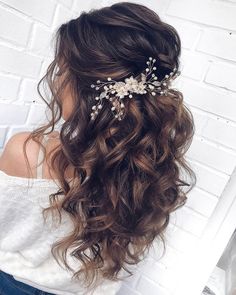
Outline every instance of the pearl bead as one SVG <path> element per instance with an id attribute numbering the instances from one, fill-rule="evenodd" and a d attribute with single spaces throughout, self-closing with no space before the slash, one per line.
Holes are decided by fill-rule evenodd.
<path id="1" fill-rule="evenodd" d="M 102 105 L 98 105 L 98 108 L 101 109 L 102 107 Z"/>
<path id="2" fill-rule="evenodd" d="M 157 80 L 157 77 L 154 77 L 154 80 Z"/>
<path id="3" fill-rule="evenodd" d="M 152 57 L 149 57 L 149 60 L 152 60 Z"/>
<path id="4" fill-rule="evenodd" d="M 150 71 L 148 70 L 150 69 L 146 68 L 146 72 Z"/>
<path id="5" fill-rule="evenodd" d="M 96 86 L 93 84 L 91 84 L 91 88 L 94 88 Z"/>
<path id="6" fill-rule="evenodd" d="M 155 70 L 158 68 L 154 67 L 152 68 Z"/>
<path id="7" fill-rule="evenodd" d="M 156 93 L 154 92 L 150 93 L 154 96 Z"/>
<path id="8" fill-rule="evenodd" d="M 95 100 L 99 100 L 99 97 L 95 97 Z"/>
<path id="9" fill-rule="evenodd" d="M 100 80 L 97 80 L 97 83 L 100 83 Z"/>
<path id="10" fill-rule="evenodd" d="M 131 93 L 129 96 L 129 98 L 132 98 L 133 97 Z"/>
<path id="11" fill-rule="evenodd" d="M 110 81 L 111 81 L 111 77 L 108 77 L 107 80 Z"/>
<path id="12" fill-rule="evenodd" d="M 115 109 L 114 105 L 111 109 L 113 112 Z"/>
<path id="13" fill-rule="evenodd" d="M 96 106 L 93 106 L 92 109 L 95 110 L 96 110 Z"/>
<path id="14" fill-rule="evenodd" d="M 98 87 L 94 88 L 97 90 L 100 88 Z"/>

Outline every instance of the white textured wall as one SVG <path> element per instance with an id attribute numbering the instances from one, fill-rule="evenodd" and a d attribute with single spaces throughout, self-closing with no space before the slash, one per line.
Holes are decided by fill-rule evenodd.
<path id="1" fill-rule="evenodd" d="M 210 0 L 145 0 L 132 2 L 142 3 L 156 11 L 162 19 L 175 26 L 180 35 L 182 42 L 181 69 L 182 74 L 178 79 L 177 85 L 183 93 L 186 105 L 190 108 L 195 118 L 196 132 L 192 145 L 188 152 L 187 157 L 197 175 L 197 184 L 195 188 L 189 195 L 189 199 L 185 207 L 179 210 L 172 216 L 170 225 L 167 232 L 168 240 L 167 252 L 163 259 L 157 261 L 158 253 L 153 252 L 138 268 L 134 277 L 124 282 L 119 295 L 158 294 L 156 295 L 184 294 L 177 291 L 177 285 L 184 285 L 186 280 L 181 274 L 186 273 L 186 263 L 189 257 L 199 255 L 191 252 L 195 245 L 203 240 L 204 233 L 211 231 L 211 226 L 214 215 L 222 204 L 223 193 L 236 165 L 236 17 L 236 1 Z M 56 1 L 42 0 L 38 1 L 14 0 L 0 0 L 0 153 L 6 141 L 12 134 L 25 130 L 29 130 L 40 121 L 44 119 L 45 107 L 36 91 L 36 85 L 39 79 L 44 73 L 52 57 L 52 52 L 48 50 L 50 39 L 56 27 L 61 23 L 77 16 L 79 11 L 111 4 L 118 1 L 96 1 L 64 0 Z M 195 275 L 193 266 L 187 271 L 190 277 Z M 207 265 L 207 261 L 202 261 L 203 267 Z M 188 294 L 195 294 L 193 290 Z"/>

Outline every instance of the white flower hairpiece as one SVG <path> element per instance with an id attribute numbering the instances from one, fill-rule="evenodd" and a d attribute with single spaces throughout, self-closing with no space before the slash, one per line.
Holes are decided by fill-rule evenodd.
<path id="1" fill-rule="evenodd" d="M 125 82 L 112 80 L 110 76 L 106 79 L 110 82 L 101 82 L 100 80 L 96 80 L 98 85 L 91 84 L 91 87 L 97 89 L 98 91 L 100 87 L 104 87 L 104 91 L 100 93 L 101 94 L 94 99 L 99 100 L 98 104 L 91 107 L 93 111 L 90 115 L 92 120 L 95 120 L 95 117 L 98 113 L 99 109 L 101 109 L 103 105 L 103 99 L 105 98 L 111 101 L 112 105 L 111 109 L 113 113 L 118 120 L 122 120 L 122 116 L 124 113 L 124 108 L 125 106 L 122 100 L 126 95 L 130 98 L 133 97 L 132 93 L 143 94 L 150 92 L 154 97 L 158 93 L 161 95 L 172 95 L 169 91 L 171 82 L 180 74 L 180 71 L 175 72 L 177 68 L 174 68 L 172 72 L 164 77 L 162 81 L 158 81 L 157 76 L 152 71 L 157 69 L 154 65 L 156 59 L 149 57 L 149 59 L 146 63 L 149 67 L 145 69 L 145 73 L 146 74 L 142 73 L 135 78 L 131 76 L 125 79 Z M 147 81 L 147 76 L 151 74 L 152 73 L 151 77 Z M 141 74 L 141 80 L 137 79 Z"/>

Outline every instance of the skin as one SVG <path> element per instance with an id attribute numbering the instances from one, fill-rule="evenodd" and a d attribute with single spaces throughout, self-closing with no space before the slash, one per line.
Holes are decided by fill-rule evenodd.
<path id="1" fill-rule="evenodd" d="M 68 116 L 72 113 L 73 107 L 73 100 L 71 92 L 70 85 L 68 82 L 66 86 L 63 90 L 61 95 L 62 105 L 62 117 L 65 121 L 70 117 Z M 60 85 L 62 82 L 65 76 L 65 72 L 59 76 L 57 76 L 56 83 L 59 83 L 55 85 Z"/>
<path id="2" fill-rule="evenodd" d="M 69 84 L 67 84 L 63 92 L 62 105 L 62 118 L 65 120 L 67 120 L 72 112 L 73 110 L 73 100 L 70 89 Z"/>
<path id="3" fill-rule="evenodd" d="M 26 162 L 24 158 L 23 151 L 23 144 L 26 138 L 29 134 L 29 132 L 20 132 L 15 134 L 8 140 L 2 153 L 0 156 L 0 170 L 11 176 L 21 177 L 26 178 L 32 178 L 28 173 Z M 26 151 L 33 174 L 33 178 L 37 178 L 36 177 L 36 168 L 39 150 L 39 144 L 30 139 L 26 147 Z M 62 93 L 62 116 L 64 120 L 67 120 L 73 109 L 73 101 L 70 89 L 69 84 L 67 84 Z M 53 131 L 50 135 L 46 145 L 46 155 L 53 149 L 60 144 L 60 139 L 58 139 L 59 133 L 58 131 Z M 56 174 L 51 170 L 51 175 L 50 177 L 48 165 L 44 159 L 43 166 L 43 178 L 48 179 L 57 178 Z M 65 172 L 66 179 L 73 177 L 73 169 L 69 166 Z M 60 83 L 63 77 L 61 74 L 58 81 Z"/>

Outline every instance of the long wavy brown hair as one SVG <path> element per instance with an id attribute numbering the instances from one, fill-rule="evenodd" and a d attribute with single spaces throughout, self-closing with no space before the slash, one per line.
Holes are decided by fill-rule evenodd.
<path id="1" fill-rule="evenodd" d="M 125 118 L 119 122 L 111 112 L 111 105 L 106 101 L 95 120 L 90 120 L 91 110 L 98 92 L 90 86 L 98 80 L 106 80 L 108 76 L 117 81 L 122 81 L 127 77 L 141 73 L 145 68 L 149 56 L 155 57 L 157 66 L 156 75 L 161 80 L 175 68 L 179 70 L 179 58 L 181 50 L 181 40 L 175 28 L 161 20 L 155 12 L 143 5 L 127 2 L 122 2 L 98 9 L 93 9 L 88 12 L 83 11 L 79 17 L 62 24 L 57 30 L 55 36 L 55 57 L 37 86 L 39 94 L 47 105 L 51 115 L 48 123 L 32 131 L 24 144 L 24 153 L 27 158 L 25 150 L 26 142 L 31 138 L 41 145 L 39 139 L 44 134 L 50 134 L 62 116 L 62 102 L 61 93 L 68 84 L 73 98 L 73 109 L 70 115 L 63 123 L 60 130 L 60 144 L 50 152 L 54 154 L 48 164 L 56 174 L 60 184 L 60 189 L 49 196 L 50 206 L 42 211 L 45 220 L 45 213 L 52 213 L 54 220 L 58 217 L 61 224 L 61 213 L 67 214 L 75 227 L 62 239 L 54 243 L 51 251 L 56 260 L 63 262 L 67 269 L 73 271 L 67 261 L 67 251 L 73 247 L 71 254 L 78 262 L 78 270 L 73 272 L 73 277 L 81 281 L 81 274 L 90 287 L 97 274 L 106 279 L 117 281 L 121 268 L 132 274 L 125 264 L 136 264 L 143 259 L 143 255 L 152 245 L 153 240 L 158 238 L 165 244 L 165 230 L 169 222 L 170 214 L 185 203 L 187 194 L 196 183 L 196 176 L 184 156 L 192 141 L 194 130 L 193 116 L 183 102 L 183 94 L 175 88 L 171 89 L 172 96 L 144 94 L 134 94 L 132 99 L 124 100 L 125 108 Z M 44 80 L 49 87 L 51 95 L 49 100 L 43 97 L 39 86 Z M 74 168 L 73 184 L 66 179 L 65 172 L 69 166 Z M 63 74 L 63 82 L 56 84 L 58 76 Z M 90 255 L 85 254 L 85 250 L 90 251 Z"/>

